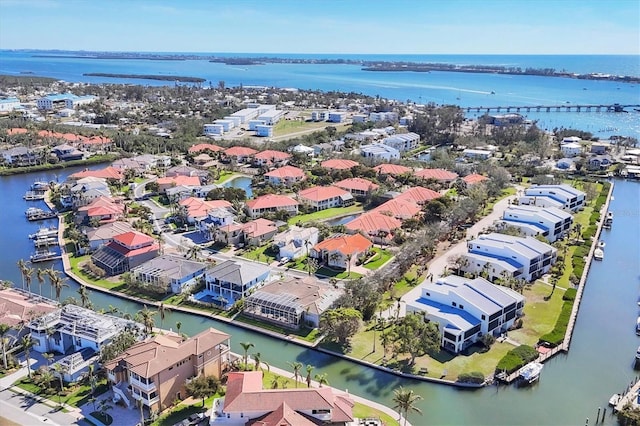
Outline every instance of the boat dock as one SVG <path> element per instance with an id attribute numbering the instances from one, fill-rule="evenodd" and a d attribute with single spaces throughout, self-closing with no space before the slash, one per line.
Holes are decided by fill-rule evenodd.
<path id="1" fill-rule="evenodd" d="M 640 108 L 640 105 L 634 104 L 574 104 L 565 104 L 520 106 L 516 105 L 498 106 L 481 106 L 461 107 L 468 112 L 506 112 L 589 112 L 593 111 L 598 112 L 625 112 L 625 108 Z"/>
<path id="2" fill-rule="evenodd" d="M 37 208 L 29 208 L 25 213 L 27 220 L 32 221 L 38 221 L 42 220 L 51 219 L 57 217 L 57 212 L 53 211 L 47 211 Z"/>
<path id="3" fill-rule="evenodd" d="M 633 382 L 630 384 L 626 391 L 622 394 L 614 408 L 614 412 L 622 410 L 627 404 L 638 405 L 637 401 L 638 395 L 639 390 L 640 392 L 640 380 L 636 377 L 635 383 Z"/>

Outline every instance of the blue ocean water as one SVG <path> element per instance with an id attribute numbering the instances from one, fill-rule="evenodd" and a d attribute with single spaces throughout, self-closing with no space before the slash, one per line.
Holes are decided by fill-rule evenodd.
<path id="1" fill-rule="evenodd" d="M 314 90 L 354 92 L 403 101 L 409 100 L 419 103 L 455 104 L 464 107 L 581 104 L 640 104 L 640 84 L 535 76 L 432 72 L 426 73 L 404 72 L 377 72 L 363 71 L 359 65 L 332 64 L 296 64 L 228 65 L 200 60 L 171 61 L 122 59 L 52 58 L 34 57 L 35 51 L 0 51 L 0 73 L 17 75 L 26 72 L 73 82 L 142 84 L 152 86 L 175 84 L 169 81 L 88 77 L 83 73 L 146 74 L 192 76 L 206 79 L 205 85 L 216 85 L 223 80 L 226 86 L 271 86 Z M 301 58 L 339 58 L 359 60 L 432 62 L 460 64 L 478 64 L 541 68 L 551 68 L 580 73 L 598 72 L 607 74 L 640 76 L 640 56 L 534 55 L 325 55 L 223 53 L 202 55 L 257 57 L 263 56 Z M 564 112 L 526 113 L 527 118 L 539 121 L 541 128 L 571 127 L 589 131 L 604 139 L 614 134 L 640 138 L 640 113 L 631 109 L 628 113 Z M 478 113 L 469 113 L 470 118 Z"/>

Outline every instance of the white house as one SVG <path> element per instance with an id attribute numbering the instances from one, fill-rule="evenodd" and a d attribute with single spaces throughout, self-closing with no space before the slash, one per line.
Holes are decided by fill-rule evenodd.
<path id="1" fill-rule="evenodd" d="M 221 124 L 205 124 L 204 127 L 204 134 L 207 136 L 219 136 L 224 134 L 224 126 Z"/>
<path id="2" fill-rule="evenodd" d="M 407 133 L 397 134 L 396 135 L 387 137 L 382 140 L 383 144 L 390 146 L 401 152 L 409 151 L 416 148 L 420 141 L 420 137 L 418 134 L 411 132 Z"/>
<path id="3" fill-rule="evenodd" d="M 273 244 L 279 248 L 279 257 L 282 258 L 296 259 L 305 256 L 309 249 L 318 243 L 319 233 L 318 228 L 312 227 L 305 227 L 291 226 L 288 230 L 274 236 L 273 240 Z"/>
<path id="4" fill-rule="evenodd" d="M 457 353 L 474 343 L 484 334 L 491 334 L 496 336 L 510 328 L 518 317 L 522 315 L 525 299 L 522 295 L 506 287 L 495 285 L 482 278 L 469 279 L 454 275 L 438 278 L 435 283 L 424 283 L 419 299 L 407 301 L 407 314 L 424 313 L 427 320 L 438 322 L 442 335 L 441 346 L 446 350 Z"/>
<path id="5" fill-rule="evenodd" d="M 555 185 L 535 185 L 530 187 L 525 190 L 525 195 L 526 199 L 546 197 L 563 204 L 561 208 L 570 210 L 575 212 L 584 208 L 586 201 L 586 194 L 566 184 L 559 184 Z M 531 204 L 526 202 L 523 204 Z"/>
<path id="6" fill-rule="evenodd" d="M 485 160 L 491 157 L 492 156 L 492 152 L 488 150 L 472 149 L 467 149 L 463 150 L 463 157 L 475 160 Z"/>
<path id="7" fill-rule="evenodd" d="M 14 97 L 10 97 L 6 98 L 0 99 L 0 112 L 5 112 L 12 111 L 15 109 L 20 107 L 20 101 L 18 98 Z"/>
<path id="8" fill-rule="evenodd" d="M 398 113 L 394 112 L 371 112 L 369 115 L 369 121 L 375 122 L 382 121 L 387 121 L 394 122 L 398 120 Z"/>
<path id="9" fill-rule="evenodd" d="M 131 270 L 130 273 L 135 280 L 155 288 L 159 291 L 164 291 L 168 293 L 180 293 L 197 285 L 200 278 L 204 276 L 207 264 L 187 259 L 181 256 L 171 255 L 162 255 L 147 261 Z"/>
<path id="10" fill-rule="evenodd" d="M 544 208 L 540 207 L 523 205 L 509 205 L 503 213 L 502 219 L 495 222 L 495 226 L 513 226 L 519 229 L 524 235 L 533 236 L 540 235 L 545 237 L 549 242 L 553 242 L 560 238 L 564 237 L 570 230 L 573 222 L 573 216 L 569 213 L 563 210 L 553 207 Z"/>
<path id="11" fill-rule="evenodd" d="M 582 152 L 582 145 L 579 143 L 575 143 L 571 142 L 573 143 L 568 143 L 560 145 L 560 149 L 564 156 L 569 158 L 574 157 L 581 154 Z"/>
<path id="12" fill-rule="evenodd" d="M 328 121 L 334 123 L 341 123 L 346 119 L 347 115 L 347 113 L 342 111 L 335 111 L 329 113 L 327 122 Z"/>
<path id="13" fill-rule="evenodd" d="M 244 262 L 240 263 L 233 260 L 227 260 L 208 269 L 205 274 L 206 291 L 204 291 L 209 297 L 208 299 L 218 303 L 222 307 L 226 309 L 230 308 L 236 301 L 249 296 L 251 289 L 258 286 L 267 280 L 271 271 L 268 266 L 250 262 Z"/>
<path id="14" fill-rule="evenodd" d="M 360 147 L 360 152 L 363 157 L 380 159 L 388 161 L 394 159 L 400 159 L 400 152 L 395 148 L 391 146 L 380 143 L 373 143 L 375 144 L 364 145 Z"/>
<path id="15" fill-rule="evenodd" d="M 273 127 L 272 125 L 268 125 L 264 124 L 266 125 L 257 125 L 255 126 L 256 136 L 263 137 L 272 137 L 273 135 Z"/>
<path id="16" fill-rule="evenodd" d="M 236 126 L 233 120 L 231 120 L 219 119 L 214 121 L 214 124 L 217 124 L 222 125 L 224 132 L 228 132 L 229 131 Z"/>
<path id="17" fill-rule="evenodd" d="M 557 249 L 532 237 L 516 237 L 510 235 L 495 233 L 481 235 L 467 243 L 467 253 L 462 256 L 466 261 L 461 262 L 460 269 L 464 272 L 479 274 L 485 273 L 490 280 L 501 279 L 506 276 L 531 282 L 539 278 L 550 270 L 557 257 Z"/>
<path id="18" fill-rule="evenodd" d="M 275 109 L 270 109 L 263 112 L 258 115 L 257 120 L 264 120 L 265 124 L 273 126 L 284 116 L 285 111 L 279 110 Z"/>

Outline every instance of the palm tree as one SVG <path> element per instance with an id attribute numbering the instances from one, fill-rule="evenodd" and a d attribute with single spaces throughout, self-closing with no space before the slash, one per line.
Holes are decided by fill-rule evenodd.
<path id="1" fill-rule="evenodd" d="M 253 354 L 253 357 L 256 371 L 260 369 L 261 371 L 261 368 L 260 368 L 262 364 L 266 365 L 268 371 L 270 371 L 270 365 L 266 362 L 261 360 L 261 353 L 257 352 L 258 353 Z"/>
<path id="2" fill-rule="evenodd" d="M 177 323 L 176 321 L 176 327 L 178 334 L 180 334 L 181 326 L 182 328 L 182 324 L 179 320 Z"/>
<path id="3" fill-rule="evenodd" d="M 148 309 L 145 304 L 143 310 L 139 311 L 136 315 L 145 327 L 146 334 L 151 334 L 153 330 L 154 324 L 153 316 L 157 313 Z"/>
<path id="4" fill-rule="evenodd" d="M 398 389 L 394 390 L 394 396 L 393 401 L 396 405 L 392 408 L 399 410 L 400 414 L 404 413 L 404 425 L 406 426 L 407 419 L 406 418 L 408 411 L 413 411 L 419 414 L 422 414 L 422 412 L 416 405 L 417 402 L 423 399 L 420 395 L 416 394 L 413 390 L 405 389 L 402 385 Z"/>
<path id="5" fill-rule="evenodd" d="M 318 383 L 320 388 L 321 387 L 323 386 L 323 384 L 328 385 L 329 383 L 327 377 L 327 373 L 323 373 L 321 374 L 317 374 L 315 375 L 315 379 Z"/>
<path id="6" fill-rule="evenodd" d="M 26 263 L 25 260 L 21 259 L 17 262 L 18 267 L 20 270 L 21 275 L 22 279 L 22 287 L 24 290 L 25 284 L 25 278 L 28 268 Z"/>
<path id="7" fill-rule="evenodd" d="M 62 289 L 70 286 L 65 282 L 66 278 L 60 276 L 58 271 L 51 269 L 46 270 L 50 280 L 50 284 L 53 290 L 55 290 L 55 297 L 58 302 L 60 302 L 61 292 L 62 294 Z"/>
<path id="8" fill-rule="evenodd" d="M 60 387 L 58 395 L 59 399 L 59 404 L 62 405 L 61 398 L 61 393 L 64 389 L 64 384 L 63 380 L 64 378 L 64 374 L 69 370 L 66 366 L 59 363 L 58 363 L 54 365 L 54 369 L 59 379 L 59 383 Z"/>
<path id="9" fill-rule="evenodd" d="M 47 362 L 47 366 L 50 366 L 51 362 L 54 358 L 54 354 L 49 352 L 46 352 L 42 354 L 43 358 L 45 358 L 46 362 Z"/>
<path id="10" fill-rule="evenodd" d="M 87 290 L 86 285 L 83 284 L 82 283 L 77 291 L 80 297 L 82 307 L 86 307 L 89 302 L 89 293 Z"/>
<path id="11" fill-rule="evenodd" d="M 31 379 L 30 356 L 30 351 L 32 347 L 33 347 L 35 343 L 32 338 L 30 334 L 29 334 L 22 337 L 21 344 L 25 353 L 25 357 L 27 366 L 28 374 L 29 379 Z"/>
<path id="12" fill-rule="evenodd" d="M 29 293 L 31 293 L 30 287 L 32 282 L 33 275 L 35 272 L 34 268 L 25 268 L 27 269 L 23 272 L 25 273 L 24 280 L 26 288 Z"/>
<path id="13" fill-rule="evenodd" d="M 158 307 L 158 311 L 160 315 L 161 323 L 161 328 L 163 327 L 163 323 L 167 313 L 170 312 L 170 309 L 161 302 L 159 306 Z"/>
<path id="14" fill-rule="evenodd" d="M 245 372 L 247 370 L 248 350 L 253 347 L 254 347 L 254 344 L 250 342 L 241 342 L 240 344 L 244 351 L 244 355 L 243 359 L 244 363 L 244 368 Z"/>
<path id="15" fill-rule="evenodd" d="M 311 385 L 312 372 L 314 368 L 315 367 L 311 365 L 307 365 L 306 368 L 307 375 L 306 376 L 306 382 L 308 387 L 312 386 Z"/>
<path id="16" fill-rule="evenodd" d="M 91 397 L 94 398 L 94 395 L 97 383 L 97 378 L 95 374 L 95 366 L 94 364 L 90 364 L 88 370 L 88 379 L 91 389 Z"/>
<path id="17" fill-rule="evenodd" d="M 5 346 L 9 338 L 5 338 L 5 336 L 11 329 L 12 331 L 12 327 L 6 324 L 2 323 L 0 323 L 0 340 L 2 349 L 3 365 L 4 368 L 7 369 L 7 361 L 6 348 Z"/>
<path id="18" fill-rule="evenodd" d="M 289 362 L 289 364 L 293 369 L 293 373 L 296 386 L 297 389 L 298 380 L 300 371 L 303 366 L 303 364 L 299 362 L 295 361 L 297 362 Z"/>
<path id="19" fill-rule="evenodd" d="M 347 267 L 348 272 L 347 277 L 350 277 L 351 262 L 353 255 L 354 254 L 350 253 L 346 255 Z"/>
<path id="20" fill-rule="evenodd" d="M 53 283 L 55 278 L 59 273 L 56 269 L 55 271 L 52 267 L 44 270 L 46 274 L 49 279 L 50 285 L 50 299 L 53 299 Z"/>
<path id="21" fill-rule="evenodd" d="M 48 392 L 51 386 L 51 382 L 53 381 L 55 377 L 51 371 L 47 369 L 42 371 L 40 376 L 39 383 L 39 384 L 45 388 L 45 393 L 49 393 Z"/>
<path id="22" fill-rule="evenodd" d="M 45 278 L 45 270 L 38 268 L 36 272 L 36 277 L 38 281 L 39 285 L 39 293 L 41 297 L 42 295 L 42 285 L 44 284 Z"/>

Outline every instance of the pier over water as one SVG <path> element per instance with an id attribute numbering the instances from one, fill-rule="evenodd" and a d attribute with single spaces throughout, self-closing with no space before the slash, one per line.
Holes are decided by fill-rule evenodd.
<path id="1" fill-rule="evenodd" d="M 571 104 L 549 105 L 517 106 L 495 106 L 463 107 L 468 112 L 551 112 L 614 112 L 619 113 L 630 112 L 625 109 L 631 108 L 640 113 L 640 104 L 622 104 L 616 103 L 614 104 Z"/>

